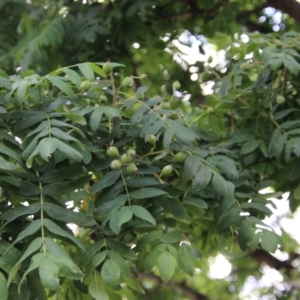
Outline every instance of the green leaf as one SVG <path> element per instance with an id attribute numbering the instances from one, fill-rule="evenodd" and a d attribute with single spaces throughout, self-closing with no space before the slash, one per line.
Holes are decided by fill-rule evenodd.
<path id="1" fill-rule="evenodd" d="M 56 127 L 53 127 L 51 130 L 52 135 L 58 138 L 59 139 L 70 141 L 78 141 L 78 140 L 69 134 Z"/>
<path id="2" fill-rule="evenodd" d="M 41 140 L 38 145 L 40 155 L 43 160 L 48 162 L 51 155 L 51 154 L 55 152 L 57 148 L 57 139 L 55 138 L 45 138 Z"/>
<path id="3" fill-rule="evenodd" d="M 26 102 L 26 96 L 28 85 L 28 84 L 27 80 L 22 80 L 18 82 L 18 86 L 16 94 L 16 97 L 19 104 L 21 104 L 25 102 Z"/>
<path id="4" fill-rule="evenodd" d="M 188 156 L 185 161 L 183 170 L 183 174 L 185 181 L 188 181 L 192 179 L 197 173 L 200 167 L 201 163 L 199 157 L 195 156 Z"/>
<path id="5" fill-rule="evenodd" d="M 271 231 L 265 230 L 262 231 L 261 242 L 261 247 L 265 250 L 269 252 L 275 253 L 275 252 L 278 248 L 279 242 L 279 238 L 277 234 Z"/>
<path id="6" fill-rule="evenodd" d="M 84 169 L 80 166 L 72 166 L 70 167 L 65 167 L 51 171 L 49 171 L 45 173 L 40 177 L 43 182 L 49 183 L 58 182 L 76 177 L 77 177 L 83 174 L 84 173 Z"/>
<path id="7" fill-rule="evenodd" d="M 279 159 L 282 152 L 284 148 L 284 147 L 286 144 L 288 137 L 288 135 L 284 133 L 282 134 L 277 138 L 276 142 L 276 146 L 273 151 L 273 154 L 275 158 Z"/>
<path id="8" fill-rule="evenodd" d="M 103 107 L 104 114 L 109 118 L 117 117 L 121 118 L 121 116 L 119 110 L 117 108 L 106 106 L 107 107 Z"/>
<path id="9" fill-rule="evenodd" d="M 65 208 L 66 207 L 56 205 L 49 202 L 47 202 L 43 204 L 44 211 L 46 212 L 48 216 L 54 219 L 59 221 L 62 220 L 67 223 L 73 223 L 79 226 L 84 227 L 94 226 L 97 224 L 95 220 L 91 217 L 82 212 L 76 212 L 72 210 Z"/>
<path id="10" fill-rule="evenodd" d="M 255 233 L 253 227 L 252 223 L 250 222 L 248 218 L 245 218 L 241 224 L 240 227 L 239 233 L 238 240 L 240 247 L 243 251 L 246 251 L 248 242 L 250 242 L 253 238 Z"/>
<path id="11" fill-rule="evenodd" d="M 0 153 L 7 155 L 10 157 L 14 158 L 15 160 L 21 164 L 22 164 L 22 160 L 18 154 L 13 150 L 1 143 L 0 144 Z"/>
<path id="12" fill-rule="evenodd" d="M 93 280 L 89 285 L 88 290 L 90 295 L 96 300 L 109 300 L 109 298 L 100 281 L 96 279 L 97 280 Z"/>
<path id="13" fill-rule="evenodd" d="M 61 236 L 67 238 L 73 242 L 76 245 L 85 252 L 86 251 L 85 248 L 79 239 L 75 238 L 73 235 L 66 231 L 61 228 L 52 221 L 48 219 L 44 219 L 43 222 L 43 224 L 48 230 L 56 235 Z"/>
<path id="14" fill-rule="evenodd" d="M 108 251 L 108 256 L 118 265 L 120 269 L 122 274 L 126 277 L 128 277 L 130 271 L 128 263 L 124 260 L 120 254 L 115 251 L 111 250 Z"/>
<path id="15" fill-rule="evenodd" d="M 101 269 L 101 276 L 104 282 L 105 282 L 111 286 L 115 286 L 119 284 L 120 282 L 121 272 L 119 267 L 117 263 L 110 259 L 109 259 L 105 261 Z"/>
<path id="16" fill-rule="evenodd" d="M 182 232 L 178 231 L 173 231 L 165 233 L 161 239 L 161 242 L 168 243 L 177 243 L 181 241 L 182 239 Z"/>
<path id="17" fill-rule="evenodd" d="M 212 186 L 215 191 L 226 199 L 234 203 L 235 200 L 234 195 L 234 189 L 235 189 L 234 185 L 230 182 L 225 180 L 222 176 L 218 174 L 214 174 L 212 181 Z"/>
<path id="18" fill-rule="evenodd" d="M 193 254 L 190 246 L 185 243 L 182 243 L 179 248 L 178 253 L 178 260 L 179 268 L 181 269 L 188 274 L 188 275 L 193 276 L 195 271 L 195 265 L 194 254 Z"/>
<path id="19" fill-rule="evenodd" d="M 212 175 L 212 174 L 208 168 L 206 166 L 202 165 L 199 169 L 197 173 L 195 175 L 192 181 L 192 190 L 195 192 L 199 191 L 206 187 L 209 183 L 211 179 Z"/>
<path id="20" fill-rule="evenodd" d="M 60 287 L 58 276 L 59 270 L 59 268 L 49 257 L 45 256 L 43 260 L 41 262 L 39 266 L 39 275 L 42 283 L 45 287 L 50 289 L 51 290 L 57 291 Z"/>
<path id="21" fill-rule="evenodd" d="M 275 156 L 275 154 L 277 146 L 277 140 L 281 134 L 281 130 L 277 128 L 273 131 L 273 132 L 268 149 L 268 153 L 270 157 L 271 158 Z"/>
<path id="22" fill-rule="evenodd" d="M 8 298 L 8 294 L 7 281 L 4 275 L 0 271 L 0 299 L 3 300 L 7 300 Z"/>
<path id="23" fill-rule="evenodd" d="M 154 226 L 156 226 L 156 221 L 150 213 L 144 208 L 140 206 L 132 205 L 131 208 L 134 215 L 139 218 L 147 221 Z"/>
<path id="24" fill-rule="evenodd" d="M 88 277 L 94 270 L 94 269 L 104 261 L 107 255 L 107 251 L 103 251 L 101 252 L 96 254 L 92 259 L 88 265 L 86 269 L 85 275 Z"/>
<path id="25" fill-rule="evenodd" d="M 60 90 L 66 94 L 66 95 L 71 96 L 73 95 L 73 92 L 69 85 L 60 77 L 58 76 L 47 75 L 46 78 L 48 80 L 55 86 L 57 86 Z"/>
<path id="26" fill-rule="evenodd" d="M 122 194 L 113 199 L 113 200 L 102 203 L 97 209 L 96 212 L 99 215 L 105 215 L 109 212 L 114 208 L 121 207 L 119 206 L 124 205 L 127 199 L 127 195 L 124 195 Z"/>
<path id="27" fill-rule="evenodd" d="M 72 113 L 67 113 L 63 114 L 65 117 L 69 119 L 75 123 L 77 123 L 81 125 L 86 125 L 86 121 L 84 117 L 78 114 Z"/>
<path id="28" fill-rule="evenodd" d="M 90 188 L 90 193 L 96 193 L 104 189 L 105 188 L 110 186 L 116 183 L 120 175 L 120 172 L 118 171 L 111 171 L 104 176 L 98 181 Z"/>
<path id="29" fill-rule="evenodd" d="M 137 252 L 145 246 L 155 240 L 161 239 L 161 238 L 163 235 L 163 233 L 159 231 L 155 231 L 148 233 L 143 236 L 137 243 L 136 247 L 133 249 Z"/>
<path id="30" fill-rule="evenodd" d="M 92 130 L 95 131 L 97 130 L 102 118 L 103 112 L 103 108 L 101 107 L 97 107 L 92 113 L 90 119 L 90 125 Z"/>
<path id="31" fill-rule="evenodd" d="M 62 71 L 68 76 L 69 80 L 73 82 L 76 86 L 80 86 L 80 85 L 82 81 L 79 75 L 78 74 L 78 73 L 71 69 L 65 67 L 61 69 L 63 70 Z"/>
<path id="32" fill-rule="evenodd" d="M 97 65 L 94 63 L 88 63 L 88 64 L 94 72 L 100 76 L 105 78 L 107 77 L 105 72 Z"/>
<path id="33" fill-rule="evenodd" d="M 159 258 L 166 249 L 167 244 L 158 244 L 147 257 L 145 261 L 145 268 L 147 271 L 151 271 L 155 265 Z"/>
<path id="34" fill-rule="evenodd" d="M 254 209 L 259 210 L 267 214 L 267 215 L 271 215 L 272 213 L 272 212 L 264 203 L 248 202 L 244 202 L 246 203 L 242 203 L 241 206 L 242 208 L 247 210 L 247 209 L 251 208 L 249 209 Z"/>
<path id="35" fill-rule="evenodd" d="M 34 239 L 29 245 L 25 252 L 24 252 L 22 256 L 16 264 L 20 264 L 28 257 L 33 253 L 41 248 L 42 244 L 43 241 L 41 237 L 37 237 L 39 238 Z"/>
<path id="36" fill-rule="evenodd" d="M 41 224 L 41 220 L 36 220 L 32 222 L 22 231 L 20 233 L 10 246 L 10 247 L 6 249 L 5 255 L 6 255 L 8 251 L 9 251 L 11 247 L 23 239 L 28 236 L 30 236 L 37 232 L 40 228 Z"/>
<path id="37" fill-rule="evenodd" d="M 135 188 L 151 186 L 159 185 L 161 184 L 158 179 L 154 178 L 156 177 L 145 176 L 143 177 L 137 177 L 131 178 L 127 180 L 126 179 L 126 184 L 128 187 Z"/>
<path id="38" fill-rule="evenodd" d="M 262 141 L 256 140 L 250 140 L 243 144 L 242 148 L 241 149 L 241 153 L 242 155 L 246 155 L 252 152 L 260 146 L 261 142 Z"/>
<path id="39" fill-rule="evenodd" d="M 172 139 L 175 133 L 175 129 L 171 127 L 168 127 L 165 132 L 164 134 L 163 141 L 163 145 L 164 149 L 169 149 L 171 144 Z"/>
<path id="40" fill-rule="evenodd" d="M 191 205 L 204 209 L 207 209 L 208 207 L 207 203 L 202 199 L 198 198 L 190 197 L 185 197 L 184 199 L 183 197 L 183 202 L 188 204 Z"/>
<path id="41" fill-rule="evenodd" d="M 238 207 L 234 206 L 228 210 L 224 212 L 218 220 L 216 226 L 217 224 L 217 229 L 221 231 L 226 230 L 229 226 L 233 225 L 239 221 L 241 217 L 240 214 L 240 210 Z"/>
<path id="42" fill-rule="evenodd" d="M 95 78 L 93 70 L 89 64 L 87 63 L 80 63 L 82 64 L 77 64 L 77 65 L 84 77 L 88 79 L 89 80 L 93 81 Z"/>
<path id="43" fill-rule="evenodd" d="M 133 215 L 133 211 L 127 206 L 125 206 L 120 208 L 116 215 L 117 225 L 120 229 L 124 223 L 126 223 L 131 220 Z"/>
<path id="44" fill-rule="evenodd" d="M 177 264 L 176 260 L 172 254 L 168 251 L 164 251 L 166 252 L 163 252 L 158 261 L 158 265 L 159 273 L 161 278 L 164 282 L 168 282 L 172 277 L 175 271 L 175 268 Z"/>
<path id="45" fill-rule="evenodd" d="M 155 197 L 162 195 L 168 195 L 168 193 L 160 189 L 154 188 L 143 188 L 136 190 L 130 193 L 129 196 L 134 199 L 145 199 Z"/>
<path id="46" fill-rule="evenodd" d="M 31 275 L 27 277 L 27 284 L 30 291 L 33 296 L 37 300 L 47 300 L 47 296 L 44 288 L 38 276 L 33 276 Z"/>

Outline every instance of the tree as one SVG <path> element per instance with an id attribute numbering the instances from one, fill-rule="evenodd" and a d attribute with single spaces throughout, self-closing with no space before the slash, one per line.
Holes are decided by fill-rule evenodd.
<path id="1" fill-rule="evenodd" d="M 298 106 L 299 34 L 292 31 L 265 35 L 248 33 L 249 41 L 242 42 L 239 35 L 235 40 L 228 35 L 240 31 L 239 22 L 250 20 L 267 5 L 257 1 L 245 10 L 245 4 L 233 2 L 207 3 L 205 11 L 192 1 L 173 3 L 140 1 L 130 5 L 127 1 L 83 4 L 76 2 L 48 3 L 44 8 L 8 1 L 3 3 L 1 13 L 13 12 L 7 22 L 10 31 L 0 33 L 6 47 L 2 59 L 4 70 L 0 74 L 1 135 L 0 152 L 1 205 L 0 290 L 1 299 L 122 299 L 174 299 L 217 299 L 222 292 L 222 299 L 241 299 L 240 291 L 250 273 L 259 278 L 258 262 L 282 272 L 288 283 L 297 277 L 294 261 L 298 245 L 286 232 L 279 236 L 262 220 L 271 213 L 269 199 L 290 191 L 289 204 L 293 212 L 299 207 L 299 111 Z M 186 62 L 174 63 L 168 53 L 160 52 L 167 46 L 158 36 L 172 40 L 186 29 L 190 30 L 189 38 L 195 34 L 191 29 L 197 24 L 220 49 L 227 43 L 226 64 L 215 68 L 199 63 L 201 83 L 214 82 L 213 95 L 207 95 L 204 103 L 194 98 L 200 88 L 189 80 Z M 230 278 L 217 282 L 209 277 L 209 259 L 220 252 L 231 257 L 233 268 Z M 275 295 L 279 299 L 297 297 L 299 290 L 291 284 L 282 289 L 275 286 L 259 291 L 260 295 Z M 290 254 L 288 260 L 282 261 L 272 255 L 279 247 Z M 223 35 L 215 33 L 223 24 L 224 11 L 233 25 L 223 28 Z M 14 54 L 23 68 L 11 76 Z M 14 33 L 21 11 L 23 15 L 19 29 L 25 33 L 21 38 Z M 298 28 L 289 18 L 284 23 L 286 29 Z M 282 7 L 274 0 L 272 6 L 288 12 L 288 6 Z M 272 192 L 261 195 L 260 190 L 271 186 Z M 190 101 L 185 101 L 184 90 L 192 95 Z M 141 50 L 134 50 L 131 45 L 138 41 Z M 164 65 L 161 72 L 157 72 L 160 61 Z M 70 222 L 77 225 L 73 231 L 69 228 Z M 166 84 L 167 88 L 160 92 L 161 84 Z M 180 29 L 172 35 L 175 24 Z M 263 32 L 272 30 L 266 25 Z M 168 51 L 176 49 L 171 44 Z M 104 63 L 109 57 L 113 62 Z M 28 70 L 29 65 L 37 71 Z"/>

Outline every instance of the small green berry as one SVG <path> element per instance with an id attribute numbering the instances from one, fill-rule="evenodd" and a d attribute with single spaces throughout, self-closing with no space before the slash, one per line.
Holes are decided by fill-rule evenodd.
<path id="1" fill-rule="evenodd" d="M 122 85 L 126 87 L 132 87 L 134 85 L 134 81 L 132 77 L 125 77 L 122 82 Z"/>
<path id="2" fill-rule="evenodd" d="M 177 90 L 180 89 L 181 85 L 179 81 L 175 81 L 174 83 L 173 81 L 173 89 Z"/>
<path id="3" fill-rule="evenodd" d="M 105 95 L 101 95 L 99 98 L 99 101 L 102 103 L 107 103 L 107 97 Z"/>
<path id="4" fill-rule="evenodd" d="M 88 90 L 90 89 L 92 85 L 91 81 L 87 80 L 86 80 L 82 82 L 81 81 L 80 88 L 80 89 L 84 90 Z"/>
<path id="5" fill-rule="evenodd" d="M 133 163 L 129 164 L 126 168 L 126 172 L 130 175 L 131 175 L 138 171 L 137 166 Z"/>
<path id="6" fill-rule="evenodd" d="M 127 154 L 131 156 L 135 156 L 136 155 L 136 151 L 133 149 L 129 149 L 127 152 Z"/>
<path id="7" fill-rule="evenodd" d="M 162 104 L 162 108 L 165 109 L 171 109 L 171 104 L 169 102 L 165 102 Z"/>
<path id="8" fill-rule="evenodd" d="M 164 167 L 161 171 L 160 177 L 161 176 L 168 176 L 172 174 L 173 170 L 173 166 L 172 165 L 168 165 Z"/>
<path id="9" fill-rule="evenodd" d="M 121 157 L 121 162 L 124 164 L 128 164 L 132 162 L 132 158 L 129 154 L 125 153 L 127 154 L 123 154 Z"/>
<path id="10" fill-rule="evenodd" d="M 184 161 L 186 157 L 184 153 L 182 152 L 177 153 L 174 157 L 174 161 L 177 162 L 182 162 Z"/>
<path id="11" fill-rule="evenodd" d="M 120 170 L 122 166 L 122 165 L 121 161 L 117 160 L 114 160 L 110 163 L 112 164 L 110 165 L 113 170 Z"/>
<path id="12" fill-rule="evenodd" d="M 279 104 L 281 104 L 285 103 L 285 97 L 280 95 L 278 97 L 277 95 L 276 102 Z"/>
<path id="13" fill-rule="evenodd" d="M 142 74 L 140 77 L 142 80 L 147 79 L 147 75 L 146 74 Z"/>
<path id="14" fill-rule="evenodd" d="M 106 62 L 105 64 L 104 62 L 103 69 L 103 70 L 106 74 L 107 75 L 111 73 L 113 69 L 113 67 L 111 63 L 110 62 Z"/>
<path id="15" fill-rule="evenodd" d="M 149 135 L 148 138 L 148 142 L 152 144 L 153 145 L 157 144 L 156 143 L 156 137 L 153 135 Z"/>
<path id="16" fill-rule="evenodd" d="M 112 146 L 108 148 L 107 151 L 107 155 L 111 158 L 115 158 L 119 157 L 119 152 L 117 148 L 113 146 Z"/>

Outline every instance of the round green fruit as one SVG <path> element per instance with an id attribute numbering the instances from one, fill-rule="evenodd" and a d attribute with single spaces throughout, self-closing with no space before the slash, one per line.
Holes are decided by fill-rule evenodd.
<path id="1" fill-rule="evenodd" d="M 111 169 L 116 170 L 120 170 L 122 166 L 122 165 L 121 161 L 117 160 L 114 160 L 112 161 L 110 167 L 111 165 Z"/>
<path id="2" fill-rule="evenodd" d="M 133 163 L 129 164 L 126 168 L 126 172 L 130 175 L 131 175 L 138 171 L 137 166 Z"/>
<path id="3" fill-rule="evenodd" d="M 172 174 L 173 170 L 173 166 L 172 165 L 168 165 L 166 166 L 161 170 L 161 174 L 159 175 L 164 176 L 168 176 Z"/>
<path id="4" fill-rule="evenodd" d="M 107 151 L 107 155 L 111 158 L 115 158 L 119 157 L 119 152 L 117 148 L 113 146 L 112 146 L 108 148 Z"/>
<path id="5" fill-rule="evenodd" d="M 121 162 L 124 164 L 128 164 L 132 162 L 132 158 L 129 154 L 125 153 L 127 154 L 123 154 L 121 157 Z"/>
<path id="6" fill-rule="evenodd" d="M 136 155 L 136 151 L 133 149 L 129 149 L 127 152 L 127 154 L 131 156 L 135 156 Z"/>
<path id="7" fill-rule="evenodd" d="M 173 89 L 177 89 L 176 90 L 180 89 L 181 85 L 179 81 L 175 81 L 174 83 L 173 81 Z"/>
<path id="8" fill-rule="evenodd" d="M 101 95 L 99 98 L 99 101 L 102 103 L 107 103 L 107 97 L 105 95 Z"/>
<path id="9" fill-rule="evenodd" d="M 177 153 L 174 157 L 174 161 L 177 162 L 182 162 L 184 161 L 186 157 L 184 153 L 182 152 Z"/>
<path id="10" fill-rule="evenodd" d="M 157 144 L 156 143 L 156 137 L 153 135 L 149 135 L 148 138 L 148 142 L 152 144 L 153 145 Z"/>
<path id="11" fill-rule="evenodd" d="M 285 97 L 280 95 L 278 97 L 277 95 L 276 102 L 279 104 L 281 104 L 285 103 Z"/>
<path id="12" fill-rule="evenodd" d="M 171 104 L 169 102 L 165 102 L 162 104 L 162 108 L 165 109 L 171 109 Z"/>
<path id="13" fill-rule="evenodd" d="M 147 79 L 147 75 L 146 74 L 142 74 L 140 77 L 142 80 Z"/>
<path id="14" fill-rule="evenodd" d="M 244 70 L 248 70 L 251 69 L 251 65 L 250 65 L 246 63 L 243 63 L 240 65 L 240 69 L 246 71 Z"/>
<path id="15" fill-rule="evenodd" d="M 103 70 L 107 75 L 111 73 L 113 69 L 113 67 L 111 63 L 110 62 L 106 62 L 105 64 L 104 62 L 103 69 Z"/>
<path id="16" fill-rule="evenodd" d="M 80 87 L 80 89 L 85 90 L 89 90 L 91 88 L 92 84 L 92 82 L 88 80 L 84 80 L 86 81 L 81 82 Z"/>
<path id="17" fill-rule="evenodd" d="M 126 87 L 132 87 L 134 85 L 134 81 L 132 77 L 125 77 L 122 82 L 122 85 Z"/>

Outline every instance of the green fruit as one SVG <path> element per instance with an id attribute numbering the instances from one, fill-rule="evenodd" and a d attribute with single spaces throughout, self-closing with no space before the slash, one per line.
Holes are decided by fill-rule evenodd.
<path id="1" fill-rule="evenodd" d="M 160 177 L 161 176 L 168 176 L 172 174 L 173 170 L 173 166 L 172 165 L 168 165 L 164 167 L 161 171 Z"/>
<path id="2" fill-rule="evenodd" d="M 136 151 L 133 149 L 129 149 L 127 152 L 127 154 L 131 156 L 135 156 L 136 155 Z"/>
<path id="3" fill-rule="evenodd" d="M 117 148 L 112 146 L 113 147 L 109 147 L 107 150 L 107 155 L 111 158 L 115 158 L 119 157 L 119 152 Z"/>
<path id="4" fill-rule="evenodd" d="M 180 89 L 181 85 L 179 81 L 175 81 L 174 83 L 173 81 L 173 89 L 177 89 L 176 90 Z"/>
<path id="5" fill-rule="evenodd" d="M 156 137 L 153 135 L 149 135 L 148 138 L 148 142 L 152 144 L 153 145 L 157 144 L 156 143 Z"/>
<path id="6" fill-rule="evenodd" d="M 114 160 L 110 163 L 112 164 L 110 165 L 113 170 L 120 170 L 122 166 L 122 165 L 121 161 L 117 160 Z"/>
<path id="7" fill-rule="evenodd" d="M 126 87 L 132 87 L 134 85 L 134 81 L 132 77 L 125 77 L 122 82 L 122 85 Z"/>
<path id="8" fill-rule="evenodd" d="M 92 84 L 92 82 L 88 80 L 83 81 L 80 85 L 80 89 L 85 90 L 89 90 L 91 88 Z"/>
<path id="9" fill-rule="evenodd" d="M 146 74 L 143 74 L 139 77 L 143 80 L 144 79 L 147 79 L 147 75 Z"/>
<path id="10" fill-rule="evenodd" d="M 127 154 L 123 154 L 121 157 L 121 162 L 124 164 L 128 164 L 132 162 L 132 158 L 129 154 L 125 153 Z"/>
<path id="11" fill-rule="evenodd" d="M 278 97 L 277 95 L 276 102 L 279 104 L 281 104 L 285 103 L 285 97 L 280 95 Z"/>
<path id="12" fill-rule="evenodd" d="M 105 64 L 104 62 L 103 69 L 103 70 L 107 75 L 111 73 L 113 69 L 113 67 L 111 63 L 110 62 L 106 62 Z"/>
<path id="13" fill-rule="evenodd" d="M 129 164 L 126 168 L 126 172 L 130 175 L 131 175 L 138 171 L 137 166 L 133 163 Z"/>
<path id="14" fill-rule="evenodd" d="M 250 65 L 246 63 L 242 63 L 240 66 L 240 69 L 244 70 L 248 70 L 251 69 L 251 65 Z"/>
<path id="15" fill-rule="evenodd" d="M 171 104 L 169 102 L 165 102 L 162 104 L 162 108 L 165 109 L 171 109 Z"/>
<path id="16" fill-rule="evenodd" d="M 182 152 L 177 153 L 174 157 L 174 161 L 177 162 L 182 162 L 184 161 L 186 157 L 184 153 Z"/>
<path id="17" fill-rule="evenodd" d="M 207 113 L 210 114 L 214 112 L 214 108 L 212 107 L 208 107 L 207 109 Z"/>
<path id="18" fill-rule="evenodd" d="M 99 101 L 102 103 L 107 103 L 107 97 L 103 95 L 102 94 L 99 98 Z"/>

